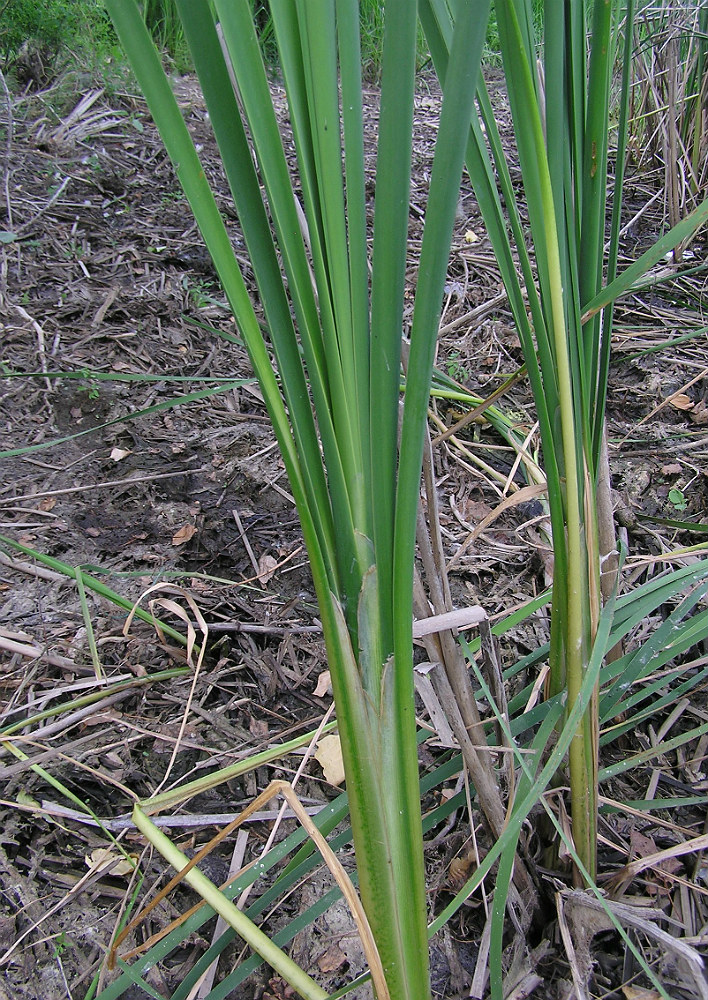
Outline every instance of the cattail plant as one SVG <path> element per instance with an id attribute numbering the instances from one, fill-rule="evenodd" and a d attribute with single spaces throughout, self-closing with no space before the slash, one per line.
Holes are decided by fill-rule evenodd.
<path id="1" fill-rule="evenodd" d="M 218 0 L 212 5 L 180 0 L 176 3 L 205 98 L 257 282 L 268 334 L 264 337 L 225 228 L 163 70 L 141 22 L 135 0 L 108 0 L 108 7 L 213 258 L 261 386 L 298 507 L 322 619 L 342 743 L 361 894 L 392 997 L 428 997 L 426 914 L 412 665 L 412 601 L 415 536 L 424 430 L 444 282 L 489 1 L 459 4 L 432 174 L 411 330 L 406 332 L 403 315 L 418 20 L 416 3 L 400 0 L 386 2 L 373 229 L 367 228 L 358 5 L 350 0 L 300 0 L 270 4 L 297 157 L 295 177 L 286 159 L 248 0 Z M 403 333 L 411 334 L 405 400 L 398 433 Z"/>
<path id="2" fill-rule="evenodd" d="M 615 575 L 607 571 L 615 555 L 605 436 L 605 419 L 612 327 L 612 302 L 666 253 L 703 224 L 708 214 L 705 203 L 618 277 L 617 269 L 634 4 L 629 0 L 624 9 L 625 27 L 622 51 L 615 52 L 617 6 L 609 2 L 545 3 L 539 38 L 536 34 L 533 0 L 498 0 L 495 6 L 503 63 L 521 173 L 530 240 L 526 237 L 520 206 L 484 83 L 478 93 L 479 119 L 473 120 L 466 163 L 503 276 L 519 335 L 538 416 L 553 535 L 554 561 L 549 696 L 564 694 L 569 709 L 577 704 L 596 645 L 601 603 L 611 593 Z M 573 835 L 580 863 L 579 881 L 596 874 L 598 745 L 597 698 L 593 694 L 571 743 L 569 757 Z M 421 15 L 439 78 L 447 92 L 446 75 L 455 18 L 445 0 L 431 0 L 421 6 Z M 611 164 L 609 143 L 611 119 L 615 112 L 610 87 L 618 64 L 621 84 L 616 147 Z M 606 222 L 608 189 L 611 195 L 609 240 Z"/>
<path id="3" fill-rule="evenodd" d="M 601 554 L 596 499 L 602 466 L 612 300 L 682 235 L 678 230 L 634 267 L 615 279 L 620 180 L 614 189 L 614 221 L 609 258 L 604 253 L 613 7 L 609 2 L 545 3 L 545 48 L 539 65 L 531 0 L 497 0 L 496 13 L 528 209 L 532 245 L 529 249 L 485 88 L 476 86 L 490 0 L 385 0 L 373 218 L 366 203 L 359 6 L 354 0 L 273 0 L 270 9 L 296 154 L 294 168 L 286 157 L 249 0 L 177 0 L 177 7 L 205 99 L 258 288 L 262 314 L 256 311 L 219 210 L 135 0 L 107 0 L 107 5 L 214 262 L 262 390 L 297 505 L 319 604 L 341 737 L 361 897 L 379 955 L 387 994 L 398 1000 L 429 997 L 426 906 L 412 663 L 412 605 L 416 526 L 425 428 L 442 297 L 463 164 L 467 165 L 505 280 L 538 410 L 555 550 L 550 691 L 555 703 L 533 740 L 538 760 L 556 725 L 563 730 L 543 768 L 522 781 L 505 830 L 474 876 L 478 881 L 511 841 L 502 869 L 510 878 L 514 838 L 569 748 L 574 832 L 580 870 L 591 879 L 595 866 L 597 783 L 597 711 L 594 681 L 607 644 L 611 614 L 600 611 Z M 413 106 L 419 14 L 444 91 L 410 329 L 404 320 Z M 399 404 L 404 337 L 408 338 L 405 395 Z M 683 224 L 686 232 L 706 217 L 702 211 Z M 561 693 L 569 706 L 563 726 Z"/>

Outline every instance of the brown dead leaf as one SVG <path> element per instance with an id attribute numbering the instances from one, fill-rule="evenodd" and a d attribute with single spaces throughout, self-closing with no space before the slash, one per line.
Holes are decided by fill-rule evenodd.
<path id="1" fill-rule="evenodd" d="M 81 729 L 99 726 L 106 728 L 109 724 L 122 718 L 122 713 L 114 709 L 98 710 L 95 715 L 91 715 L 82 720 L 81 725 Z"/>
<path id="2" fill-rule="evenodd" d="M 258 563 L 259 570 L 258 577 L 259 581 L 263 584 L 268 583 L 273 576 L 278 563 L 276 559 L 273 556 L 265 554 L 259 558 Z"/>
<path id="3" fill-rule="evenodd" d="M 114 446 L 110 454 L 110 458 L 116 463 L 122 460 L 132 453 L 129 449 L 122 449 Z"/>
<path id="4" fill-rule="evenodd" d="M 263 1000 L 290 1000 L 297 995 L 292 986 L 279 977 L 274 977 L 268 982 L 269 989 L 263 993 Z"/>
<path id="5" fill-rule="evenodd" d="M 101 847 L 92 851 L 90 855 L 85 855 L 85 862 L 88 868 L 94 872 L 105 872 L 113 876 L 127 875 L 133 872 L 134 866 L 123 856 L 106 848 Z M 135 858 L 137 861 L 137 854 Z"/>
<path id="6" fill-rule="evenodd" d="M 314 755 L 322 767 L 325 779 L 335 786 L 343 783 L 345 778 L 340 739 L 338 735 L 332 734 L 324 737 L 318 741 L 317 750 Z"/>
<path id="7" fill-rule="evenodd" d="M 56 504 L 58 498 L 54 497 L 46 497 L 40 501 L 38 505 L 38 509 L 44 512 L 48 512 L 52 510 Z"/>
<path id="8" fill-rule="evenodd" d="M 493 508 L 482 501 L 478 501 L 467 498 L 459 503 L 458 508 L 461 515 L 470 525 L 475 525 L 483 520 L 492 513 Z"/>
<path id="9" fill-rule="evenodd" d="M 662 466 L 661 470 L 662 474 L 667 475 L 676 475 L 681 473 L 682 469 L 681 465 L 678 463 L 673 463 Z"/>
<path id="10" fill-rule="evenodd" d="M 255 737 L 259 739 L 266 739 L 269 734 L 269 730 L 268 723 L 264 720 L 262 720 L 251 717 L 249 724 L 249 732 Z"/>
<path id="11" fill-rule="evenodd" d="M 621 986 L 626 1000 L 660 1000 L 660 995 L 656 990 L 629 985 Z"/>
<path id="12" fill-rule="evenodd" d="M 322 973 L 326 973 L 335 971 L 348 961 L 346 954 L 334 943 L 316 960 L 319 968 Z"/>
<path id="13" fill-rule="evenodd" d="M 332 691 L 330 670 L 325 670 L 319 674 L 316 687 L 313 693 L 317 697 L 323 697 Z"/>
<path id="14" fill-rule="evenodd" d="M 694 406 L 693 402 L 687 394 L 683 393 L 677 393 L 670 397 L 669 403 L 677 409 L 684 411 L 691 410 Z"/>
<path id="15" fill-rule="evenodd" d="M 708 407 L 704 400 L 699 400 L 694 406 L 689 415 L 691 421 L 698 425 L 703 425 L 708 424 Z"/>
<path id="16" fill-rule="evenodd" d="M 172 545 L 177 546 L 186 543 L 196 534 L 197 530 L 196 526 L 188 523 L 182 526 L 172 537 Z"/>
<path id="17" fill-rule="evenodd" d="M 633 828 L 630 834 L 630 856 L 633 858 L 642 858 L 647 857 L 657 852 L 658 848 L 653 838 L 645 835 Z"/>

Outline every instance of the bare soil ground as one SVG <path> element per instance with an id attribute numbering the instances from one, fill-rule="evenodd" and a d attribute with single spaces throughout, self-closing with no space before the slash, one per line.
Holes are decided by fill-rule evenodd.
<path id="1" fill-rule="evenodd" d="M 51 775 L 106 821 L 130 812 L 129 792 L 146 798 L 167 780 L 166 788 L 316 728 L 331 700 L 317 683 L 326 666 L 306 556 L 288 486 L 257 386 L 247 381 L 225 388 L 222 380 L 250 380 L 248 360 L 172 169 L 140 98 L 89 90 L 79 103 L 58 85 L 51 92 L 10 94 L 2 101 L 0 227 L 19 238 L 0 247 L 1 392 L 0 450 L 28 449 L 1 459 L 0 530 L 11 541 L 86 572 L 133 603 L 158 584 L 142 605 L 157 597 L 196 605 L 210 626 L 208 649 L 183 726 L 193 674 L 185 670 L 185 648 L 136 619 L 124 636 L 125 612 L 90 589 L 84 594 L 102 668 L 113 694 L 14 731 L 23 760 L 3 749 L 0 759 L 0 998 L 83 997 L 101 964 L 125 905 L 127 878 L 92 870 L 85 859 L 107 840 L 80 812 L 46 777 Z M 701 326 L 706 291 L 701 275 L 649 289 L 622 302 L 616 326 L 610 408 L 611 465 L 620 519 L 629 532 L 629 584 L 654 571 L 643 558 L 695 540 L 637 515 L 703 519 L 708 487 L 707 334 L 662 352 L 646 350 Z M 0 686 L 5 727 L 103 688 L 95 674 L 81 593 L 65 572 L 5 543 L 0 551 Z M 439 368 L 484 398 L 521 365 L 521 354 L 474 198 L 464 189 L 455 236 L 438 359 Z M 532 507 L 503 512 L 456 562 L 455 599 L 501 613 L 534 596 L 546 585 L 547 557 Z M 487 425 L 477 425 L 435 450 L 442 525 L 449 559 L 500 501 L 502 490 L 470 455 L 508 475 L 514 456 Z M 350 922 L 334 909 L 295 942 L 295 955 L 333 991 L 362 968 Z M 293 756 L 197 798 L 188 811 L 206 817 L 200 826 L 174 827 L 172 834 L 184 849 L 200 847 L 230 817 L 277 776 L 291 778 L 300 758 Z M 479 900 L 466 907 L 432 946 L 436 996 L 468 995 L 484 920 Z M 423 78 L 416 101 L 415 172 L 411 202 L 411 298 L 439 105 L 437 87 Z M 643 889 L 704 951 L 706 943 L 706 888 L 679 866 L 676 880 L 651 876 Z M 177 82 L 181 102 L 238 247 L 240 239 L 197 85 L 186 78 Z M 468 820 L 465 815 L 429 848 L 431 910 L 448 898 L 460 874 L 449 867 L 469 836 Z M 697 794 L 706 789 L 703 743 L 663 762 L 656 778 Z M 209 942 L 205 931 L 147 977 L 158 995 L 168 997 Z M 609 936 L 595 954 L 597 995 L 616 997 L 628 974 L 616 942 Z M 536 964 L 538 997 L 568 996 L 569 967 L 559 946 Z M 602 835 L 648 853 L 666 834 L 649 819 L 623 820 Z M 624 235 L 627 257 L 645 250 L 662 226 L 660 199 Z M 548 636 L 541 615 L 506 638 L 506 663 L 533 649 Z M 305 805 L 316 806 L 338 794 L 312 762 L 298 786 Z M 195 900 L 183 889 L 156 909 L 134 943 L 165 925 Z M 534 426 L 530 398 L 522 381 L 500 404 L 523 427 Z M 283 906 L 290 917 L 329 886 L 322 870 Z M 631 187 L 627 221 L 655 191 L 655 179 L 638 174 Z M 232 996 L 282 995 L 283 986 L 262 973 Z M 249 825 L 245 859 L 256 856 L 271 829 L 268 815 Z M 166 880 L 161 859 L 146 857 L 144 897 Z M 378 94 L 372 89 L 367 108 L 370 165 L 373 174 Z M 686 829 L 702 833 L 705 807 L 675 818 Z M 120 834 L 127 848 L 140 854 L 145 842 L 132 828 Z M 437 428 L 451 425 L 460 414 L 436 404 Z M 217 388 L 221 391 L 168 408 L 177 395 Z M 99 381 L 92 372 L 111 376 L 150 375 L 155 381 Z M 155 612 L 183 633 L 185 624 L 163 604 Z M 647 788 L 616 787 L 616 797 L 643 799 Z M 508 125 L 503 90 L 494 94 L 502 126 Z M 642 747 L 654 738 L 650 725 L 627 748 Z M 688 507 L 679 512 L 668 491 L 679 488 Z M 705 719 L 705 698 L 687 709 Z M 705 236 L 690 251 L 705 258 Z M 284 94 L 274 88 L 285 121 Z"/>

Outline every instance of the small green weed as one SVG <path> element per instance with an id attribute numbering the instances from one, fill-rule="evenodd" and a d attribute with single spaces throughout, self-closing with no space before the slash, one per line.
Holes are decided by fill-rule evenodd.
<path id="1" fill-rule="evenodd" d="M 82 378 L 87 379 L 86 384 L 81 383 L 78 388 L 78 392 L 86 392 L 88 400 L 94 400 L 98 399 L 100 394 L 99 389 L 99 383 L 91 378 L 91 374 L 86 368 L 81 372 Z"/>
<path id="2" fill-rule="evenodd" d="M 69 949 L 74 947 L 74 943 L 71 939 L 67 937 L 66 933 L 63 930 L 54 940 L 53 944 L 54 958 L 60 958 L 62 954 Z"/>
<path id="3" fill-rule="evenodd" d="M 204 278 L 196 278 L 184 275 L 181 282 L 183 288 L 187 293 L 190 303 L 198 310 L 205 309 L 210 306 L 216 305 L 223 306 L 223 302 L 219 302 L 216 296 L 219 287 L 217 282 Z"/>
<path id="4" fill-rule="evenodd" d="M 669 490 L 668 499 L 676 511 L 684 511 L 687 507 L 687 503 L 684 492 L 680 488 L 674 487 Z"/>
<path id="5" fill-rule="evenodd" d="M 470 380 L 471 374 L 466 365 L 462 362 L 460 352 L 456 350 L 452 350 L 448 355 L 446 363 L 446 368 L 448 376 L 458 382 L 464 383 Z"/>

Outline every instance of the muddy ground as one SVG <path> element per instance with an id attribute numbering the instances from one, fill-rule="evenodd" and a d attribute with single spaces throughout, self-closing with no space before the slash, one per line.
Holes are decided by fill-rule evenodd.
<path id="1" fill-rule="evenodd" d="M 3 726 L 15 726 L 18 760 L 5 749 L 0 760 L 0 998 L 83 997 L 100 969 L 102 987 L 115 977 L 102 964 L 129 894 L 128 875 L 98 871 L 85 860 L 108 840 L 62 791 L 66 789 L 106 821 L 130 812 L 129 792 L 142 797 L 226 765 L 316 728 L 330 704 L 317 611 L 296 513 L 264 407 L 215 275 L 144 104 L 131 94 L 90 87 L 78 102 L 73 87 L 58 83 L 49 92 L 9 92 L 2 101 L 0 227 L 17 238 L 1 246 L 0 515 L 0 646 Z M 617 313 L 609 409 L 611 472 L 630 553 L 625 586 L 655 571 L 643 558 L 698 539 L 638 516 L 703 520 L 708 490 L 707 334 L 654 353 L 646 350 L 704 325 L 705 279 L 700 273 L 626 297 Z M 438 358 L 440 369 L 483 398 L 521 365 L 521 352 L 474 198 L 467 187 L 460 201 Z M 504 511 L 458 559 L 453 576 L 455 599 L 499 614 L 538 594 L 547 583 L 547 555 L 533 506 Z M 435 451 L 445 555 L 452 559 L 473 530 L 500 502 L 502 488 L 468 457 L 475 454 L 504 475 L 514 456 L 488 425 L 476 425 Z M 331 992 L 364 968 L 349 916 L 336 906 L 296 939 L 294 954 Z M 184 850 L 197 849 L 275 777 L 291 779 L 302 757 L 291 755 L 197 798 L 187 811 L 218 818 L 171 831 Z M 125 636 L 125 611 L 92 588 L 95 579 L 131 603 L 172 599 L 195 622 L 195 605 L 210 627 L 208 648 L 193 691 L 183 645 L 136 618 Z M 484 920 L 479 901 L 469 903 L 433 944 L 435 996 L 469 995 Z M 437 87 L 422 77 L 417 97 L 411 224 L 411 298 L 439 105 Z M 180 99 L 237 247 L 242 245 L 197 85 L 185 78 L 176 82 Z M 455 885 L 454 855 L 466 852 L 469 823 L 462 810 L 442 839 L 433 830 L 428 851 L 432 912 L 444 905 Z M 212 930 L 208 925 L 145 977 L 155 995 L 169 997 L 207 946 Z M 546 957 L 536 956 L 536 997 L 566 996 L 570 972 L 558 939 Z M 164 864 L 131 827 L 119 836 L 142 859 L 145 876 L 139 906 L 166 880 Z M 286 922 L 329 888 L 329 873 L 320 869 L 270 917 L 270 927 Z M 660 197 L 624 234 L 626 259 L 648 247 L 663 225 Z M 547 639 L 547 619 L 541 614 L 506 637 L 502 655 L 509 664 Z M 131 936 L 136 946 L 195 901 L 179 888 Z M 298 786 L 305 806 L 316 807 L 339 794 L 310 761 Z M 521 380 L 499 404 L 524 429 L 535 423 L 528 388 Z M 21 720 L 102 689 L 94 659 L 111 685 L 111 696 L 20 727 Z M 697 947 L 706 951 L 705 889 L 675 883 L 665 893 L 690 893 Z M 613 944 L 596 979 L 599 996 L 619 996 L 623 972 Z M 638 171 L 630 184 L 627 222 L 657 189 L 656 175 Z M 283 985 L 263 970 L 228 996 L 285 996 Z M 268 812 L 247 826 L 246 861 L 263 848 L 272 822 Z M 369 166 L 373 174 L 377 94 L 372 88 L 367 105 Z M 187 625 L 164 603 L 154 611 L 183 635 Z M 706 809 L 697 808 L 680 822 L 701 833 Z M 509 132 L 503 90 L 493 88 L 502 131 Z M 439 430 L 461 415 L 435 403 Z M 706 787 L 701 755 L 690 785 L 696 794 Z M 680 760 L 671 757 L 663 771 L 685 783 Z M 83 595 L 69 575 L 78 566 L 89 576 Z M 221 844 L 218 863 L 227 871 L 234 846 Z M 217 983 L 234 964 L 233 949 L 215 972 Z M 651 821 L 635 820 L 639 834 L 659 836 Z M 690 248 L 697 261 L 706 257 L 704 235 Z M 176 397 L 209 389 L 214 393 L 173 405 Z M 426 764 L 442 752 L 433 743 L 421 750 Z M 284 94 L 273 88 L 285 121 Z M 152 381 L 117 381 L 138 373 Z M 122 995 L 146 996 L 138 986 Z"/>

